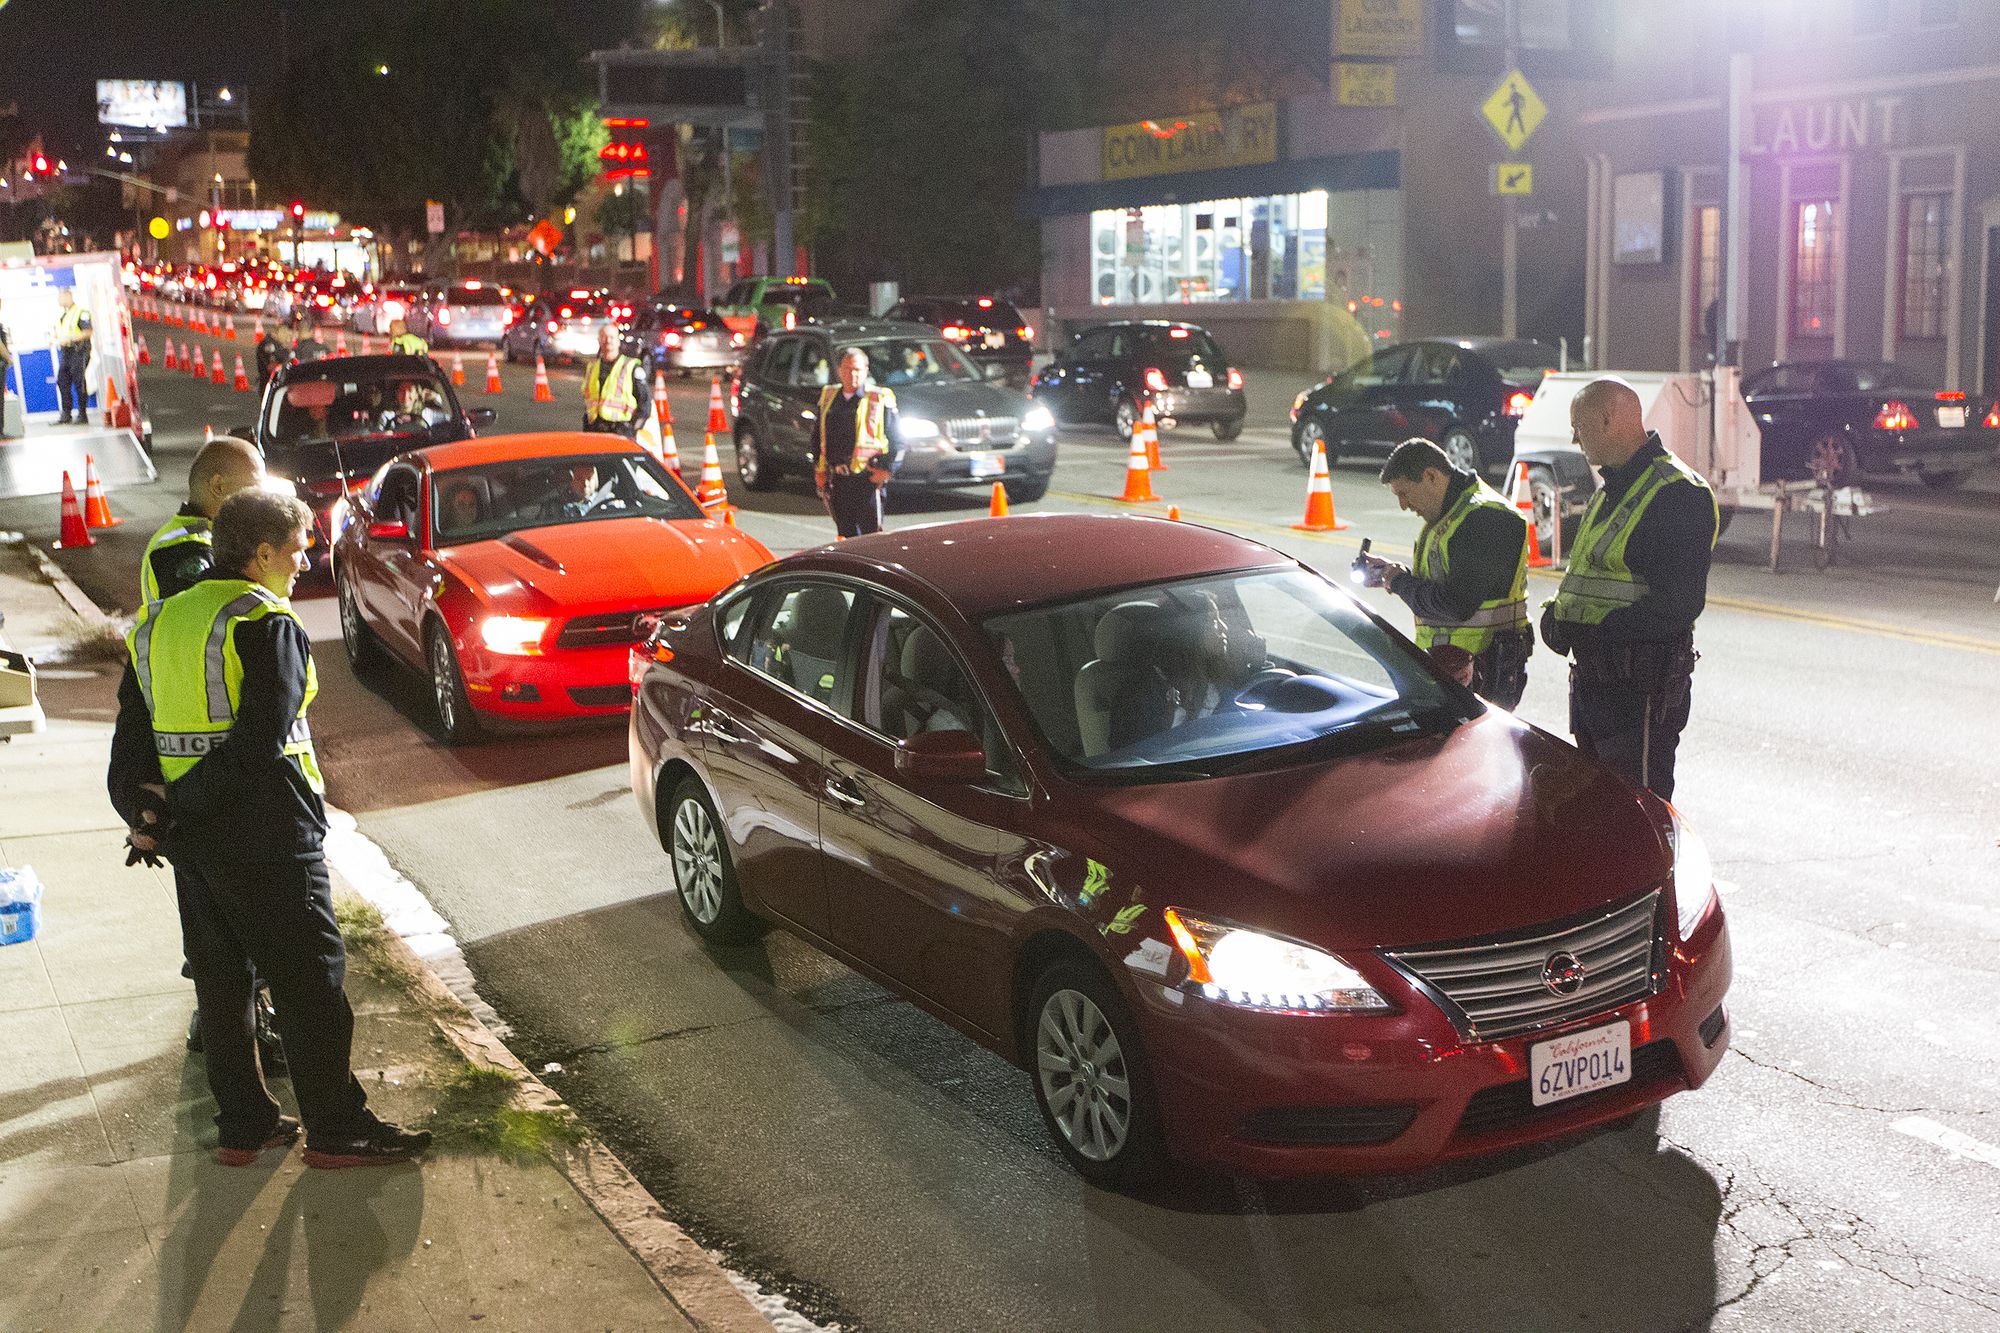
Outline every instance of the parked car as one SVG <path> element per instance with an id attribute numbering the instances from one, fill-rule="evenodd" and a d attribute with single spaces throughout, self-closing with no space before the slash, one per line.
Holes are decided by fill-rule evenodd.
<path id="1" fill-rule="evenodd" d="M 495 409 L 462 407 L 446 375 L 429 357 L 374 355 L 324 358 L 281 366 L 264 388 L 257 422 L 235 432 L 257 444 L 273 474 L 290 480 L 315 515 L 314 542 L 308 554 L 318 568 L 338 533 L 341 500 L 364 484 L 388 458 L 421 445 L 471 438 L 478 427 L 492 423 Z"/>
<path id="2" fill-rule="evenodd" d="M 1112 423 L 1121 440 L 1129 440 L 1143 402 L 1150 402 L 1162 423 L 1208 424 L 1217 440 L 1234 440 L 1241 432 L 1246 409 L 1241 371 L 1229 366 L 1221 346 L 1206 330 L 1180 321 L 1121 321 L 1084 330 L 1033 378 L 1030 393 L 1063 424 Z"/>
<path id="3" fill-rule="evenodd" d="M 1868 476 L 1914 476 L 1935 488 L 1959 486 L 1977 465 L 1994 460 L 2000 441 L 2000 402 L 1970 400 L 1963 391 L 1941 390 L 1925 377 L 1893 362 L 1841 361 L 1779 363 L 1745 378 L 1744 398 L 1761 431 L 1763 480 L 1796 480 L 1823 476 L 1841 485 Z"/>
<path id="4" fill-rule="evenodd" d="M 817 451 L 816 419 L 820 390 L 835 380 L 834 359 L 844 347 L 858 346 L 869 356 L 872 381 L 893 390 L 897 398 L 904 451 L 889 493 L 1005 482 L 1009 497 L 1024 501 L 1043 497 L 1056 463 L 1055 422 L 1046 410 L 1017 392 L 987 381 L 980 370 L 934 328 L 904 322 L 873 320 L 807 324 L 757 340 L 736 378 L 734 444 L 738 475 L 750 489 L 767 490 L 787 474 L 811 478 Z"/>
<path id="5" fill-rule="evenodd" d="M 715 304 L 715 309 L 732 331 L 743 333 L 748 340 L 764 329 L 784 328 L 788 309 L 793 313 L 793 325 L 803 320 L 800 307 L 815 302 L 831 302 L 836 299 L 832 286 L 822 278 L 755 276 L 737 280 Z"/>
<path id="6" fill-rule="evenodd" d="M 730 371 L 741 363 L 749 340 L 742 334 L 730 330 L 712 309 L 657 301 L 640 306 L 631 323 L 656 368 L 688 376 L 698 371 Z"/>
<path id="7" fill-rule="evenodd" d="M 344 646 L 358 671 L 385 655 L 428 674 L 438 730 L 450 742 L 469 740 L 491 719 L 554 720 L 617 715 L 629 707 L 628 649 L 651 630 L 651 617 L 703 601 L 772 558 L 757 539 L 706 515 L 680 480 L 643 449 L 616 436 L 560 431 L 435 445 L 406 453 L 382 467 L 357 495 L 336 549 L 335 577 Z"/>
<path id="8" fill-rule="evenodd" d="M 1298 396 L 1292 408 L 1292 443 L 1308 466 L 1316 443 L 1323 444 L 1329 463 L 1350 455 L 1381 456 L 1412 436 L 1431 439 L 1462 469 L 1497 476 L 1512 458 L 1514 429 L 1544 375 L 1559 367 L 1558 350 L 1536 341 L 1487 337 L 1425 339 L 1389 346 Z"/>
<path id="9" fill-rule="evenodd" d="M 1413 1171 L 1612 1124 L 1708 1079 L 1728 1048 L 1729 935 L 1702 843 L 1671 808 L 1559 739 L 1481 702 L 1339 585 L 1266 546 L 1210 529 L 1147 518 L 1054 514 L 903 529 L 799 552 L 676 617 L 634 650 L 630 746 L 633 794 L 668 856 L 685 923 L 708 943 L 736 943 L 775 923 L 1027 1068 L 1048 1133 L 1077 1172 L 1104 1183 L 1143 1181 L 1174 1157 L 1264 1176 Z"/>
<path id="10" fill-rule="evenodd" d="M 608 300 L 600 293 L 583 288 L 536 296 L 506 328 L 502 336 L 503 353 L 508 361 L 532 362 L 538 353 L 549 361 L 583 361 L 597 354 L 600 329 L 615 325 Z"/>
<path id="11" fill-rule="evenodd" d="M 409 303 L 404 318 L 408 330 L 434 347 L 489 345 L 499 346 L 511 322 L 509 297 L 500 287 L 475 279 L 427 288 Z"/>
<path id="12" fill-rule="evenodd" d="M 1011 387 L 1026 389 L 1033 378 L 1033 329 L 1013 304 L 990 296 L 962 297 L 935 297 L 913 296 L 898 301 L 885 316 L 936 326 L 980 367 L 1001 366 L 1000 378 Z"/>
<path id="13" fill-rule="evenodd" d="M 353 308 L 351 316 L 356 331 L 379 335 L 388 335 L 392 322 L 401 319 L 406 320 L 411 307 L 418 300 L 419 290 L 413 286 L 401 284 L 367 286 Z"/>

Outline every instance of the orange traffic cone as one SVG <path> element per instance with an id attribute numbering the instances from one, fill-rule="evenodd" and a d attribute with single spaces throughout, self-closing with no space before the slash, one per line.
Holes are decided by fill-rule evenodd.
<path id="1" fill-rule="evenodd" d="M 223 385 L 228 382 L 219 347 L 214 353 L 212 373 L 209 380 L 216 385 Z"/>
<path id="2" fill-rule="evenodd" d="M 454 386 L 463 386 L 466 382 L 465 371 L 461 352 L 454 351 L 451 372 L 451 381 Z"/>
<path id="3" fill-rule="evenodd" d="M 105 424 L 108 428 L 117 428 L 131 424 L 129 409 L 117 389 L 115 379 L 107 377 L 105 384 L 104 406 Z"/>
<path id="4" fill-rule="evenodd" d="M 707 431 L 712 434 L 727 434 L 729 427 L 719 378 L 712 377 L 709 404 Z"/>
<path id="5" fill-rule="evenodd" d="M 239 350 L 235 357 L 233 376 L 233 390 L 237 392 L 249 392 L 251 387 L 247 376 L 245 363 L 242 354 Z"/>
<path id="6" fill-rule="evenodd" d="M 497 395 L 503 393 L 503 386 L 496 353 L 489 353 L 486 370 L 486 382 L 484 392 L 491 395 Z"/>
<path id="7" fill-rule="evenodd" d="M 152 357 L 146 340 L 142 334 L 138 341 L 137 360 L 140 365 L 152 365 Z"/>
<path id="8" fill-rule="evenodd" d="M 1140 429 L 1144 430 L 1149 469 L 1153 471 L 1166 470 L 1167 466 L 1161 457 L 1157 424 L 1151 402 L 1147 401 L 1142 408 L 1139 422 L 1135 423 L 1135 435 Z"/>
<path id="9" fill-rule="evenodd" d="M 1133 503 L 1155 502 L 1159 499 L 1150 486 L 1150 473 L 1144 434 L 1141 429 L 1135 428 L 1130 436 L 1126 478 L 1123 493 L 1119 498 L 1122 502 Z"/>
<path id="10" fill-rule="evenodd" d="M 182 344 L 182 355 L 183 367 L 194 378 L 206 378 L 207 369 L 197 348 L 193 348 L 184 340 Z"/>
<path id="11" fill-rule="evenodd" d="M 179 307 L 171 304 L 167 309 L 165 322 L 171 327 L 181 327 L 182 319 Z"/>
<path id="12" fill-rule="evenodd" d="M 1181 512 L 1177 505 L 1170 505 L 1167 514 L 1168 520 L 1176 522 L 1181 521 Z"/>
<path id="13" fill-rule="evenodd" d="M 199 334 L 205 332 L 202 314 L 198 309 L 193 309 L 186 326 L 192 332 Z"/>
<path id="14" fill-rule="evenodd" d="M 1349 525 L 1337 518 L 1331 489 L 1329 468 L 1322 439 L 1315 438 L 1305 515 L 1302 523 L 1291 525 L 1295 530 L 1312 531 L 1345 530 Z"/>
<path id="15" fill-rule="evenodd" d="M 253 346 L 261 343 L 266 338 L 263 315 L 259 313 L 255 321 L 253 331 Z"/>
<path id="16" fill-rule="evenodd" d="M 58 550 L 92 546 L 95 542 L 89 531 L 69 473 L 64 470 L 60 518 L 60 534 L 54 548 Z"/>
<path id="17" fill-rule="evenodd" d="M 1524 460 L 1516 463 L 1512 502 L 1526 523 L 1527 568 L 1549 567 L 1553 562 L 1542 553 L 1535 513 L 1532 483 L 1529 476 L 1529 464 Z"/>
<path id="18" fill-rule="evenodd" d="M 736 512 L 733 507 L 724 509 L 723 519 L 724 525 L 734 528 L 738 526 L 736 518 Z"/>
<path id="19" fill-rule="evenodd" d="M 678 476 L 682 471 L 673 430 L 673 423 L 663 373 L 656 372 L 654 387 L 654 406 L 659 425 L 661 444 L 660 454 L 662 462 Z"/>
<path id="20" fill-rule="evenodd" d="M 86 454 L 86 489 L 84 519 L 87 528 L 107 528 L 119 525 L 123 520 L 112 515 L 108 507 L 101 481 L 94 467 L 94 457 Z"/>
<path id="21" fill-rule="evenodd" d="M 554 402 L 554 397 L 548 378 L 543 355 L 538 351 L 536 358 L 536 367 L 532 398 L 536 402 Z"/>
<path id="22" fill-rule="evenodd" d="M 336 357 L 346 357 L 350 355 L 350 351 L 345 334 L 345 328 L 337 329 L 335 352 Z"/>
<path id="23" fill-rule="evenodd" d="M 719 506 L 727 507 L 727 493 L 721 470 L 714 434 L 709 432 L 706 437 L 702 469 L 695 495 L 698 503 L 706 510 L 712 510 Z"/>
<path id="24" fill-rule="evenodd" d="M 222 321 L 224 326 L 223 337 L 225 341 L 238 341 L 235 319 L 231 316 Z"/>
<path id="25" fill-rule="evenodd" d="M 989 511 L 989 517 L 1004 517 L 1009 515 L 1009 505 L 1006 491 L 1003 483 L 996 481 L 993 485 L 990 502 Z"/>
<path id="26" fill-rule="evenodd" d="M 172 338 L 164 340 L 162 367 L 166 370 L 176 370 L 180 369 L 179 359 Z"/>

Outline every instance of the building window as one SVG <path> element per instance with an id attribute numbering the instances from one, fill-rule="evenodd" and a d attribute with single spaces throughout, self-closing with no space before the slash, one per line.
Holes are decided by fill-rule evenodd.
<path id="1" fill-rule="evenodd" d="M 1902 285 L 1900 321 L 1903 338 L 1933 338 L 1942 337 L 1946 294 L 1949 197 L 1942 194 L 1917 194 L 1904 197 L 1902 225 Z"/>
<path id="2" fill-rule="evenodd" d="M 1919 0 L 1918 13 L 1918 23 L 1920 27 L 1938 27 L 1954 25 L 1959 21 L 1959 0 Z"/>
<path id="3" fill-rule="evenodd" d="M 1804 338 L 1831 338 L 1834 333 L 1836 277 L 1839 260 L 1839 240 L 1836 229 L 1835 203 L 1831 198 L 1794 203 L 1794 251 L 1791 298 L 1793 336 Z"/>
<path id="4" fill-rule="evenodd" d="M 1722 209 L 1718 204 L 1696 207 L 1694 217 L 1694 258 L 1693 311 L 1696 336 L 1701 346 L 1712 347 L 1723 316 L 1721 283 Z"/>
<path id="5" fill-rule="evenodd" d="M 1522 49 L 1568 51 L 1573 45 L 1570 0 L 1518 0 L 1519 33 Z M 1468 46 L 1504 46 L 1506 37 L 1506 0 L 1454 0 L 1454 27 L 1458 44 Z"/>

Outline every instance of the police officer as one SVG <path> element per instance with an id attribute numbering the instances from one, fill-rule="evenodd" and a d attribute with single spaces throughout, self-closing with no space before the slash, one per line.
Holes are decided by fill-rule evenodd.
<path id="1" fill-rule="evenodd" d="M 815 480 L 818 493 L 834 521 L 838 537 L 849 537 L 882 531 L 882 490 L 891 478 L 901 453 L 896 397 L 891 390 L 868 383 L 869 357 L 863 349 L 849 346 L 839 355 L 836 383 L 823 387 L 819 400 Z"/>
<path id="2" fill-rule="evenodd" d="M 1713 545 L 1719 533 L 1719 513 L 1712 491 L 1701 477 L 1665 449 L 1656 433 L 1645 430 L 1640 400 L 1629 384 L 1607 377 L 1587 384 L 1570 404 L 1573 437 L 1603 481 L 1584 513 L 1559 592 L 1541 612 L 1542 638 L 1554 651 L 1571 655 L 1571 726 L 1578 745 L 1632 782 L 1668 799 L 1672 795 L 1677 744 L 1690 715 L 1694 623 L 1703 608 Z"/>
<path id="3" fill-rule="evenodd" d="M 205 443 L 194 459 L 189 475 L 187 501 L 161 525 L 146 545 L 140 572 L 140 605 L 160 601 L 185 590 L 206 576 L 212 564 L 211 524 L 223 501 L 239 491 L 263 486 L 266 476 L 263 458 L 254 445 L 231 436 L 218 436 Z"/>
<path id="4" fill-rule="evenodd" d="M 1380 474 L 1403 508 L 1425 520 L 1415 547 L 1415 570 L 1371 555 L 1360 557 L 1366 586 L 1383 587 L 1409 605 L 1416 618 L 1415 642 L 1427 651 L 1449 645 L 1472 656 L 1477 692 L 1504 708 L 1516 707 L 1524 691 L 1534 642 L 1525 595 L 1528 531 L 1526 522 L 1513 505 L 1476 475 L 1456 468 L 1433 441 L 1417 438 L 1404 441 L 1391 453 Z"/>
<path id="5" fill-rule="evenodd" d="M 59 315 L 54 327 L 52 339 L 57 359 L 56 386 L 61 413 L 56 425 L 88 424 L 85 376 L 91 349 L 91 322 L 88 312 L 76 303 L 72 289 L 65 287 L 58 290 Z"/>
<path id="6" fill-rule="evenodd" d="M 310 537 L 312 513 L 293 497 L 247 489 L 223 502 L 213 523 L 214 570 L 192 589 L 142 609 L 128 638 L 130 663 L 121 687 L 110 779 L 112 799 L 130 827 L 134 854 L 150 855 L 165 847 L 174 858 L 184 943 L 205 1021 L 207 1078 L 218 1105 L 218 1161 L 249 1166 L 266 1149 L 286 1147 L 301 1127 L 280 1113 L 258 1069 L 253 1016 L 253 969 L 271 988 L 306 1136 L 305 1164 L 322 1169 L 403 1162 L 428 1146 L 429 1135 L 384 1123 L 373 1115 L 349 1065 L 354 1017 L 342 989 L 345 961 L 321 845 L 326 828 L 321 776 L 305 716 L 318 688 L 306 633 L 288 601 Z"/>
<path id="7" fill-rule="evenodd" d="M 267 384 L 280 368 L 294 360 L 294 346 L 297 336 L 295 329 L 289 322 L 281 322 L 273 327 L 257 345 L 255 352 L 260 386 Z"/>
<path id="8" fill-rule="evenodd" d="M 297 334 L 292 349 L 292 360 L 301 363 L 326 358 L 332 350 L 317 336 L 317 329 L 306 312 L 302 311 L 295 314 L 292 321 Z"/>
<path id="9" fill-rule="evenodd" d="M 426 340 L 409 332 L 405 321 L 401 319 L 391 321 L 389 349 L 391 354 L 401 355 L 428 356 L 430 352 L 430 347 Z"/>
<path id="10" fill-rule="evenodd" d="M 635 439 L 642 421 L 640 403 L 648 401 L 645 365 L 637 354 L 637 338 L 622 335 L 609 323 L 600 330 L 598 354 L 586 367 L 582 388 L 586 404 L 585 431 L 617 433 Z"/>

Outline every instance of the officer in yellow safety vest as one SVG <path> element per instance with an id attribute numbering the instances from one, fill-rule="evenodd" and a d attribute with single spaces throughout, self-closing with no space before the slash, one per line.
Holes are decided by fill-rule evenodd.
<path id="1" fill-rule="evenodd" d="M 1638 394 L 1623 381 L 1606 377 L 1587 384 L 1571 403 L 1572 436 L 1603 481 L 1584 513 L 1560 588 L 1541 614 L 1541 637 L 1555 652 L 1573 655 L 1570 696 L 1571 726 L 1578 745 L 1636 784 L 1670 799 L 1678 744 L 1691 713 L 1691 677 L 1697 658 L 1692 627 L 1704 606 L 1712 549 L 1719 533 L 1719 513 L 1712 490 L 1698 474 L 1667 451 L 1656 433 L 1646 430 Z"/>
<path id="2" fill-rule="evenodd" d="M 172 857 L 186 954 L 203 1016 L 206 1075 L 218 1108 L 218 1160 L 229 1166 L 251 1166 L 266 1149 L 283 1149 L 299 1136 L 301 1123 L 281 1114 L 259 1068 L 253 1012 L 253 978 L 262 977 L 272 992 L 306 1140 L 305 1163 L 318 1169 L 404 1162 L 427 1146 L 430 1138 L 377 1120 L 350 1068 L 354 1016 L 343 991 L 345 961 L 322 845 L 327 826 L 321 773 L 305 717 L 318 689 L 307 637 L 288 600 L 310 539 L 312 512 L 293 497 L 246 489 L 222 503 L 213 523 L 214 570 L 191 589 L 142 609 L 131 629 L 108 785 L 136 858 Z"/>
<path id="3" fill-rule="evenodd" d="M 1515 708 L 1524 692 L 1534 642 L 1525 595 L 1528 528 L 1524 517 L 1502 496 L 1474 474 L 1457 469 L 1435 443 L 1417 437 L 1395 447 L 1380 473 L 1403 509 L 1425 520 L 1416 544 L 1414 569 L 1367 554 L 1358 561 L 1367 586 L 1383 587 L 1409 605 L 1416 618 L 1415 642 L 1441 658 L 1445 649 L 1456 649 L 1473 659 L 1474 689 L 1503 708 Z"/>
<path id="4" fill-rule="evenodd" d="M 620 434 L 635 439 L 643 419 L 641 403 L 650 403 L 644 362 L 636 353 L 637 339 L 623 338 L 615 327 L 608 324 L 600 330 L 598 355 L 586 365 L 582 391 L 586 402 L 585 431 Z"/>
<path id="5" fill-rule="evenodd" d="M 396 355 L 427 356 L 431 353 L 427 340 L 410 333 L 404 320 L 396 319 L 390 323 L 389 353 Z"/>
<path id="6" fill-rule="evenodd" d="M 56 384 L 60 414 L 57 425 L 88 424 L 86 374 L 91 348 L 91 321 L 88 312 L 76 303 L 72 288 L 65 287 L 58 290 L 59 316 L 54 326 L 52 340 L 56 356 Z"/>
<path id="7" fill-rule="evenodd" d="M 837 382 L 823 387 L 819 396 L 815 480 L 818 493 L 834 522 L 838 537 L 851 537 L 882 530 L 882 491 L 893 475 L 901 450 L 896 398 L 892 391 L 869 383 L 869 356 L 861 347 L 847 347 L 837 362 Z"/>
<path id="8" fill-rule="evenodd" d="M 218 436 L 205 443 L 190 466 L 187 501 L 154 532 L 145 549 L 140 570 L 140 605 L 161 601 L 192 586 L 207 573 L 212 564 L 211 523 L 222 502 L 238 491 L 262 487 L 266 479 L 265 460 L 253 444 L 231 436 Z"/>

